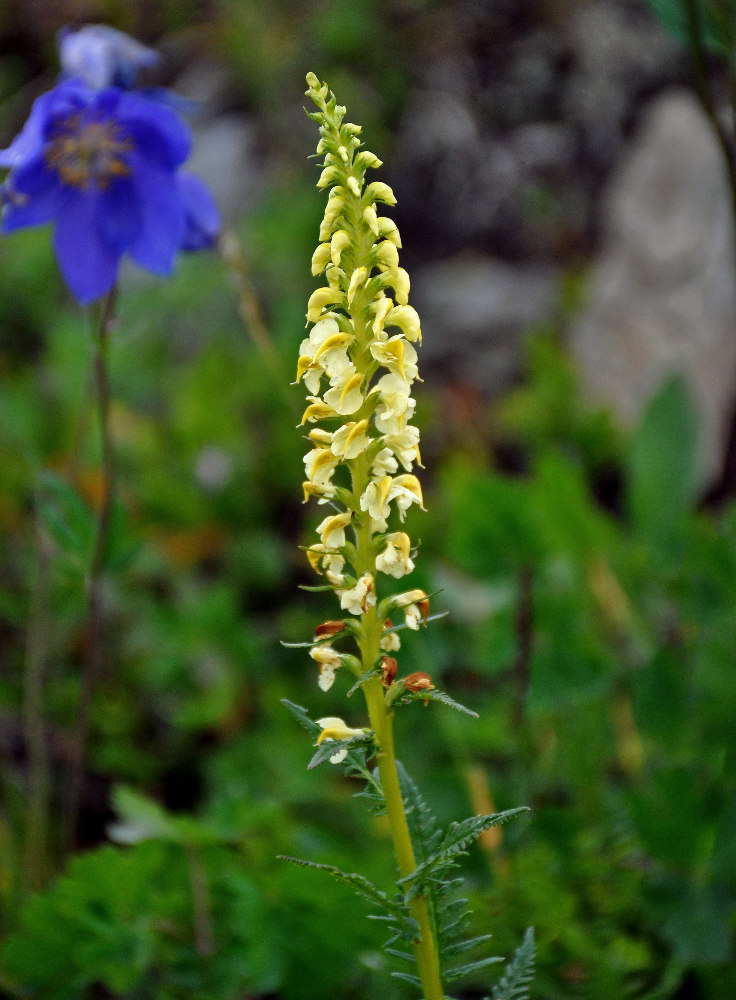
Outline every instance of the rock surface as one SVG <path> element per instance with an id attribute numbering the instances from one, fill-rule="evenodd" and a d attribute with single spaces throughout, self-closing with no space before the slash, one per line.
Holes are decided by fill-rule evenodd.
<path id="1" fill-rule="evenodd" d="M 462 255 L 416 269 L 412 286 L 412 300 L 422 316 L 423 338 L 422 363 L 442 372 L 443 380 L 467 383 L 484 391 L 498 391 L 520 374 L 522 359 L 521 343 L 525 335 L 550 316 L 558 289 L 558 271 L 553 267 L 541 265 L 512 265 L 494 258 Z"/>
<path id="2" fill-rule="evenodd" d="M 607 401 L 626 422 L 634 422 L 649 399 L 669 373 L 682 372 L 687 378 L 699 410 L 704 475 L 711 480 L 720 470 L 736 392 L 736 260 L 733 237 L 733 215 L 724 162 L 707 119 L 692 95 L 677 89 L 655 99 L 642 121 L 638 134 L 610 188 L 603 225 L 604 249 L 594 269 L 588 304 L 570 332 L 569 343 L 581 369 L 585 388 L 594 399 Z"/>

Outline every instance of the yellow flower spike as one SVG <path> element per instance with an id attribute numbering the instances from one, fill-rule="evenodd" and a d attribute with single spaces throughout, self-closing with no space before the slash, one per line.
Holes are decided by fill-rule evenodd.
<path id="1" fill-rule="evenodd" d="M 359 729 L 348 727 L 340 717 L 326 717 L 316 721 L 322 730 L 315 745 L 319 747 L 325 740 L 338 740 L 343 741 L 366 735 L 371 731 L 367 729 Z M 330 762 L 337 764 L 344 760 L 348 752 L 347 748 L 343 747 L 330 757 Z"/>
<path id="2" fill-rule="evenodd" d="M 343 461 L 349 461 L 355 458 L 363 452 L 372 441 L 367 432 L 370 422 L 366 419 L 355 422 L 348 422 L 336 430 L 332 436 L 331 446 L 333 453 Z"/>
<path id="3" fill-rule="evenodd" d="M 329 478 L 337 465 L 337 461 L 331 450 L 326 448 L 315 448 L 305 456 L 304 461 L 308 480 L 316 485 L 326 486 Z"/>
<path id="4" fill-rule="evenodd" d="M 375 207 L 371 204 L 363 210 L 362 216 L 364 220 L 369 227 L 374 236 L 379 236 L 380 232 L 378 219 Z"/>
<path id="5" fill-rule="evenodd" d="M 333 229 L 345 206 L 345 200 L 344 195 L 336 187 L 331 193 L 326 206 L 324 216 L 320 228 L 319 237 L 321 241 L 329 241 Z"/>
<path id="6" fill-rule="evenodd" d="M 377 219 L 378 229 L 377 234 L 392 242 L 399 249 L 403 248 L 398 228 L 394 220 L 387 217 L 381 217 Z"/>
<path id="7" fill-rule="evenodd" d="M 304 375 L 313 364 L 313 359 L 305 355 L 299 357 L 297 366 L 296 381 L 297 385 L 299 383 Z"/>
<path id="8" fill-rule="evenodd" d="M 313 276 L 320 275 L 331 258 L 330 247 L 330 243 L 321 243 L 316 249 L 312 257 L 311 268 L 311 272 Z"/>
<path id="9" fill-rule="evenodd" d="M 335 305 L 342 302 L 343 298 L 343 294 L 339 289 L 332 287 L 320 287 L 313 292 L 308 302 L 307 315 L 308 322 L 316 323 L 320 318 L 325 307 L 329 305 Z"/>
<path id="10" fill-rule="evenodd" d="M 336 416 L 336 411 L 329 405 L 314 397 L 307 397 L 314 400 L 305 410 L 300 423 L 298 426 L 302 426 L 307 422 L 314 422 Z"/>
<path id="11" fill-rule="evenodd" d="M 399 259 L 398 251 L 395 245 L 389 240 L 385 240 L 376 247 L 376 257 L 378 266 L 384 269 L 395 271 L 398 267 Z"/>
<path id="12" fill-rule="evenodd" d="M 345 454 L 349 453 L 351 447 L 361 436 L 365 436 L 369 423 L 367 419 L 365 419 L 346 425 L 349 429 L 345 443 Z"/>
<path id="13" fill-rule="evenodd" d="M 335 164 L 330 164 L 324 168 L 317 182 L 317 187 L 321 189 L 335 184 L 335 182 L 339 181 L 343 178 L 344 174 L 341 168 Z"/>
<path id="14" fill-rule="evenodd" d="M 389 533 L 385 538 L 385 547 L 376 559 L 376 568 L 380 571 L 395 578 L 399 579 L 414 569 L 414 564 L 410 557 L 411 547 L 411 541 L 408 535 L 403 532 Z"/>
<path id="15" fill-rule="evenodd" d="M 322 544 L 314 544 L 306 549 L 306 555 L 311 568 L 318 574 L 322 575 L 320 564 L 326 553 L 326 547 Z"/>
<path id="16" fill-rule="evenodd" d="M 389 364 L 392 357 L 401 379 L 406 379 L 406 375 L 404 365 L 404 341 L 398 337 L 387 341 L 381 345 L 383 355 Z"/>
<path id="17" fill-rule="evenodd" d="M 330 254 L 332 262 L 336 267 L 340 265 L 343 251 L 350 245 L 351 239 L 349 234 L 345 230 L 339 229 L 332 236 L 330 244 Z"/>
<path id="18" fill-rule="evenodd" d="M 391 476 L 385 476 L 380 479 L 372 481 L 367 487 L 360 499 L 360 506 L 376 523 L 385 525 L 387 516 L 389 512 L 387 505 L 391 494 L 393 481 Z"/>
<path id="19" fill-rule="evenodd" d="M 333 435 L 329 432 L 320 428 L 314 428 L 308 432 L 308 438 L 316 444 L 320 445 L 331 446 Z"/>
<path id="20" fill-rule="evenodd" d="M 407 271 L 404 268 L 398 267 L 389 271 L 391 284 L 394 289 L 396 302 L 402 305 L 407 305 L 410 287 L 410 279 Z"/>
<path id="21" fill-rule="evenodd" d="M 389 185 L 380 181 L 373 181 L 365 190 L 363 197 L 364 204 L 373 204 L 376 200 L 393 207 L 396 203 L 396 199 Z"/>
<path id="22" fill-rule="evenodd" d="M 327 739 L 342 740 L 348 740 L 357 736 L 365 735 L 367 730 L 363 728 L 354 728 L 348 727 L 344 721 L 338 717 L 326 717 L 316 721 L 322 730 L 317 741 L 317 746 Z"/>
<path id="23" fill-rule="evenodd" d="M 352 512 L 346 511 L 339 514 L 329 516 L 323 520 L 316 530 L 320 535 L 323 545 L 329 549 L 334 549 L 341 548 L 345 543 L 345 536 L 344 529 L 352 522 Z"/>
<path id="24" fill-rule="evenodd" d="M 337 385 L 325 393 L 325 400 L 341 415 L 351 414 L 360 408 L 363 402 L 361 388 L 364 378 L 363 373 L 356 372 L 343 379 L 337 380 Z"/>
<path id="25" fill-rule="evenodd" d="M 302 482 L 303 496 L 303 503 L 307 503 L 311 497 L 316 497 L 322 500 L 332 498 L 335 492 L 334 487 L 325 484 L 325 486 L 308 481 Z"/>
<path id="26" fill-rule="evenodd" d="M 313 361 L 316 362 L 322 355 L 331 350 L 344 347 L 350 344 L 354 339 L 352 334 L 345 332 L 338 332 L 327 337 L 322 343 L 314 355 Z"/>
<path id="27" fill-rule="evenodd" d="M 419 316 L 414 308 L 405 304 L 396 306 L 392 308 L 386 319 L 386 325 L 399 327 L 407 341 L 414 342 L 421 342 L 422 336 Z"/>
<path id="28" fill-rule="evenodd" d="M 350 176 L 347 180 L 347 186 L 351 193 L 355 195 L 356 198 L 359 198 L 361 193 L 361 187 L 360 183 L 356 177 Z"/>
<path id="29" fill-rule="evenodd" d="M 347 299 L 348 305 L 351 305 L 353 301 L 358 288 L 367 281 L 368 271 L 366 267 L 361 265 L 353 271 L 347 293 Z"/>
<path id="30" fill-rule="evenodd" d="M 356 169 L 362 172 L 369 168 L 377 169 L 383 166 L 383 161 L 371 151 L 367 150 L 363 150 L 357 154 L 354 161 Z"/>
<path id="31" fill-rule="evenodd" d="M 372 331 L 375 336 L 379 336 L 383 329 L 386 318 L 393 306 L 393 301 L 384 295 L 376 301 L 374 308 L 375 316 L 372 326 Z"/>

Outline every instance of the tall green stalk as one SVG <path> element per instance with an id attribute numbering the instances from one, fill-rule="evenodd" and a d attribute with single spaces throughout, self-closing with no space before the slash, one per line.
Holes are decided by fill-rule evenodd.
<path id="1" fill-rule="evenodd" d="M 381 163 L 372 153 L 361 149 L 358 126 L 343 122 L 344 110 L 312 74 L 308 77 L 308 94 L 319 110 L 311 116 L 321 125 L 318 153 L 324 154 L 324 169 L 318 186 L 331 188 L 312 273 L 325 275 L 327 283 L 310 298 L 307 317 L 314 326 L 302 346 L 297 375 L 312 393 L 302 424 L 330 423 L 332 430 L 315 427 L 308 434 L 315 447 L 305 458 L 305 498 L 314 497 L 338 511 L 319 524 L 320 541 L 307 550 L 313 569 L 325 576 L 344 609 L 356 618 L 332 626 L 353 632 L 360 657 L 341 654 L 322 640 L 311 651 L 320 666 L 320 686 L 327 691 L 339 667 L 346 667 L 362 679 L 381 787 L 400 877 L 409 878 L 417 867 L 397 769 L 393 731 L 394 701 L 387 696 L 393 685 L 433 687 L 426 674 L 397 681 L 393 675 L 394 659 L 386 655 L 399 647 L 398 637 L 385 617 L 388 608 L 407 609 L 407 622 L 418 628 L 417 601 L 427 601 L 421 590 L 378 600 L 381 574 L 398 579 L 413 569 L 410 538 L 402 531 L 389 531 L 389 518 L 397 513 L 402 521 L 409 505 L 423 505 L 421 488 L 411 469 L 419 461 L 418 432 L 409 422 L 414 408 L 410 387 L 417 376 L 415 342 L 421 339 L 419 318 L 408 302 L 409 278 L 398 265 L 399 233 L 392 220 L 378 215 L 377 205 L 396 203 L 390 188 L 379 181 L 365 186 L 365 171 Z M 420 931 L 412 945 L 425 1000 L 443 1000 L 436 936 L 424 895 L 418 891 L 407 906 Z M 320 741 L 344 737 L 352 732 L 339 718 L 324 719 Z M 323 379 L 330 383 L 321 397 Z"/>
<path id="2" fill-rule="evenodd" d="M 76 845 L 89 731 L 92 702 L 103 664 L 102 634 L 104 618 L 104 566 L 109 544 L 115 493 L 115 458 L 110 426 L 111 393 L 108 361 L 110 328 L 113 321 L 117 289 L 113 288 L 102 304 L 94 336 L 94 350 L 93 373 L 101 453 L 101 474 L 102 490 L 96 513 L 93 548 L 86 583 L 86 610 L 83 631 L 84 646 L 82 663 L 80 692 L 70 751 L 64 807 L 64 836 L 66 848 L 70 850 Z"/>

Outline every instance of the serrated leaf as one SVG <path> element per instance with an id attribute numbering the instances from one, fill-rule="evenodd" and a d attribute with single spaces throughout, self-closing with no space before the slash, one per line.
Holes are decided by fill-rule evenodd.
<path id="1" fill-rule="evenodd" d="M 484 934 L 451 944 L 446 945 L 443 950 L 446 956 L 460 954 L 470 950 L 492 939 L 492 934 Z"/>
<path id="2" fill-rule="evenodd" d="M 40 478 L 40 494 L 39 511 L 40 519 L 53 540 L 65 554 L 73 556 L 80 565 L 86 567 L 89 561 L 94 539 L 95 527 L 94 512 L 76 490 L 61 478 L 50 471 L 44 471 Z"/>
<path id="3" fill-rule="evenodd" d="M 359 895 L 376 905 L 400 925 L 405 933 L 411 934 L 414 940 L 419 933 L 418 925 L 408 914 L 402 901 L 393 901 L 388 896 L 365 877 L 357 873 L 347 873 L 332 865 L 314 862 L 283 855 L 277 855 L 279 859 L 301 867 L 310 868 L 326 872 L 338 881 L 349 886 Z"/>
<path id="4" fill-rule="evenodd" d="M 434 869 L 452 864 L 455 857 L 466 852 L 467 847 L 485 831 L 506 822 L 527 811 L 528 807 L 517 807 L 503 812 L 471 817 L 461 822 L 452 824 L 438 849 L 433 853 L 409 875 L 399 881 L 403 884 L 407 883 L 411 885 L 407 898 L 415 894 L 426 874 Z"/>
<path id="5" fill-rule="evenodd" d="M 406 982 L 418 988 L 421 988 L 421 983 L 418 977 L 411 974 L 398 971 L 392 971 L 391 974 L 392 978 Z"/>
<path id="6" fill-rule="evenodd" d="M 309 717 L 306 709 L 296 704 L 291 702 L 287 699 L 281 699 L 281 702 L 307 731 L 312 735 L 318 735 L 321 731 L 320 727 L 312 720 Z"/>
<path id="7" fill-rule="evenodd" d="M 507 965 L 501 980 L 493 989 L 492 1000 L 528 1000 L 529 994 L 529 987 L 534 976 L 535 946 L 533 928 L 529 927 L 526 931 L 522 942 L 516 950 L 512 961 Z"/>
<path id="8" fill-rule="evenodd" d="M 411 963 L 415 961 L 414 955 L 410 953 L 396 949 L 384 946 L 383 951 L 392 956 Z"/>
<path id="9" fill-rule="evenodd" d="M 444 692 L 436 689 L 418 692 L 411 694 L 411 700 L 434 701 L 439 702 L 457 711 L 477 719 L 479 717 L 477 713 L 456 701 Z"/>
<path id="10" fill-rule="evenodd" d="M 697 416 L 690 392 L 683 376 L 675 376 L 667 381 L 649 404 L 634 437 L 628 464 L 629 470 L 628 503 L 634 525 L 645 539 L 661 551 L 668 554 L 677 549 L 687 517 L 698 490 L 699 478 L 697 446 Z"/>
<path id="11" fill-rule="evenodd" d="M 341 763 L 348 767 L 356 767 L 362 771 L 365 766 L 365 752 L 372 743 L 372 733 L 365 736 L 346 740 L 326 739 L 317 749 L 307 766 L 307 770 L 313 769 L 329 760 L 342 749 L 347 749 L 348 754 Z M 363 759 L 357 758 L 357 752 L 363 751 Z"/>
<path id="12" fill-rule="evenodd" d="M 345 697 L 350 697 L 361 687 L 377 673 L 376 669 L 372 668 L 361 675 L 347 692 Z"/>
<path id="13" fill-rule="evenodd" d="M 443 978 L 448 981 L 454 981 L 486 968 L 491 965 L 501 963 L 504 958 L 496 956 L 491 956 L 451 969 L 445 969 L 443 973 Z"/>

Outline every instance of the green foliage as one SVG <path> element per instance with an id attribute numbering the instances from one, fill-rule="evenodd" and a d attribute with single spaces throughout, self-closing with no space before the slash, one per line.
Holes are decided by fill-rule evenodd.
<path id="1" fill-rule="evenodd" d="M 3 969 L 10 982 L 23 983 L 23 996 L 57 1000 L 95 996 L 104 990 L 108 996 L 149 998 L 240 997 L 245 993 L 265 993 L 276 987 L 281 977 L 280 961 L 274 937 L 269 931 L 261 892 L 235 856 L 220 847 L 192 860 L 179 848 L 161 843 L 145 843 L 124 851 L 110 846 L 75 858 L 51 891 L 33 898 L 24 909 L 20 929 L 8 939 L 2 950 Z"/>
<path id="2" fill-rule="evenodd" d="M 409 916 L 403 900 L 400 896 L 395 900 L 391 900 L 383 891 L 379 889 L 364 876 L 354 873 L 350 874 L 342 871 L 334 866 L 280 855 L 280 859 L 299 866 L 323 871 L 339 881 L 347 885 L 356 893 L 375 905 L 379 907 L 385 917 L 390 919 L 402 937 L 409 942 L 416 939 L 418 931 L 418 925 Z"/>
<path id="3" fill-rule="evenodd" d="M 650 402 L 632 442 L 628 466 L 628 499 L 633 527 L 644 536 L 654 550 L 678 551 L 700 480 L 696 434 L 697 422 L 695 410 L 684 377 L 678 376 L 668 381 Z"/>
<path id="4" fill-rule="evenodd" d="M 492 1000 L 528 1000 L 530 986 L 533 978 L 534 970 L 535 949 L 533 928 L 528 928 L 521 943 L 517 949 L 511 962 L 506 966 L 503 977 L 493 989 Z"/>
<path id="5" fill-rule="evenodd" d="M 734 58 L 734 40 L 736 36 L 736 11 L 731 0 L 693 0 L 692 8 L 695 12 L 704 46 L 710 51 Z M 688 9 L 689 0 L 648 0 L 649 4 L 666 28 L 683 44 L 691 44 L 692 30 Z"/>
<path id="6" fill-rule="evenodd" d="M 736 759 L 733 728 L 734 690 L 727 682 L 736 651 L 732 622 L 736 588 L 732 505 L 717 512 L 699 508 L 696 418 L 682 379 L 669 380 L 655 395 L 623 451 L 623 509 L 610 510 L 598 501 L 600 467 L 590 461 L 580 444 L 578 402 L 564 399 L 565 425 L 550 433 L 546 415 L 552 406 L 549 371 L 533 370 L 530 384 L 517 394 L 508 427 L 527 449 L 529 461 L 525 476 L 512 476 L 464 459 L 447 462 L 442 481 L 448 512 L 443 558 L 455 571 L 448 589 L 456 621 L 452 663 L 468 680 L 463 700 L 477 706 L 470 692 L 493 693 L 496 721 L 481 719 L 481 734 L 468 734 L 473 755 L 486 755 L 500 799 L 529 801 L 534 815 L 522 849 L 500 859 L 488 908 L 515 915 L 497 934 L 497 946 L 509 949 L 532 915 L 538 938 L 538 990 L 547 997 L 673 997 L 685 975 L 709 998 L 736 985 L 728 970 L 734 953 L 735 872 L 724 860 L 735 787 L 728 763 Z M 570 396 L 570 383 L 557 383 Z"/>

